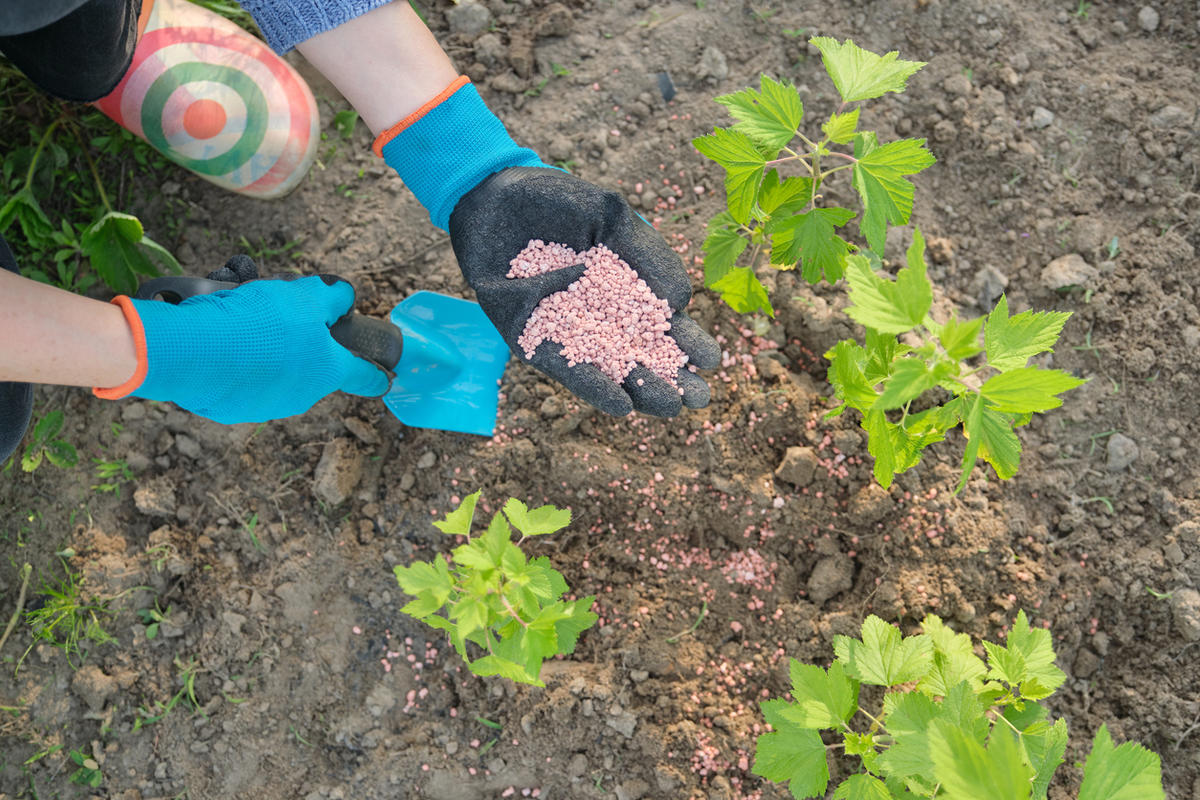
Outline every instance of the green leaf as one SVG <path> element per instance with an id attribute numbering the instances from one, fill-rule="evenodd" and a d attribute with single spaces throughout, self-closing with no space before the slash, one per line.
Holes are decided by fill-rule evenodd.
<path id="1" fill-rule="evenodd" d="M 406 593 L 414 596 L 427 591 L 439 600 L 439 606 L 448 598 L 453 588 L 453 580 L 444 559 L 440 556 L 434 558 L 433 562 L 415 562 L 407 567 L 399 565 L 394 567 L 394 573 L 399 585 Z"/>
<path id="2" fill-rule="evenodd" d="M 866 379 L 872 386 L 885 380 L 891 375 L 892 365 L 898 354 L 902 355 L 908 348 L 901 348 L 895 336 L 881 333 L 871 328 L 865 328 L 865 334 L 864 345 L 867 355 L 863 370 Z"/>
<path id="3" fill-rule="evenodd" d="M 733 129 L 745 134 L 763 146 L 777 151 L 788 144 L 795 136 L 803 118 L 803 106 L 799 95 L 794 86 L 774 80 L 763 74 L 760 80 L 761 91 L 750 88 L 714 98 L 716 102 L 726 106 L 734 117 L 740 121 Z"/>
<path id="4" fill-rule="evenodd" d="M 964 420 L 964 432 L 968 439 L 962 464 L 962 471 L 956 493 L 964 487 L 977 458 L 982 458 L 994 468 L 1001 479 L 1012 478 L 1019 466 L 1021 448 L 1019 441 L 1012 429 L 1012 418 L 984 406 L 982 395 L 975 394 Z"/>
<path id="5" fill-rule="evenodd" d="M 559 654 L 569 654 L 574 651 L 578 637 L 581 633 L 594 625 L 598 620 L 598 616 L 590 610 L 594 602 L 594 596 L 589 596 L 567 603 L 565 607 L 569 616 L 555 623 Z"/>
<path id="6" fill-rule="evenodd" d="M 935 776 L 942 786 L 946 800 L 1025 800 L 1030 797 L 1032 769 L 1022 761 L 1019 746 L 1014 737 L 1006 730 L 995 730 L 986 749 L 967 732 L 954 725 L 940 721 L 934 723 L 930 730 L 930 747 Z"/>
<path id="7" fill-rule="evenodd" d="M 840 44 L 831 37 L 814 37 L 809 41 L 821 51 L 826 69 L 844 102 L 852 102 L 879 97 L 888 92 L 903 92 L 907 80 L 927 63 L 899 60 L 896 50 L 881 56 L 861 48 L 848 39 Z"/>
<path id="8" fill-rule="evenodd" d="M 828 728 L 840 728 L 842 723 L 849 720 L 857 709 L 858 683 L 846 677 L 842 664 L 835 661 L 827 671 L 815 665 L 804 664 L 792 658 L 790 664 L 790 677 L 792 685 L 792 695 L 797 702 L 788 718 L 801 727 L 817 729 Z"/>
<path id="9" fill-rule="evenodd" d="M 990 730 L 990 721 L 985 715 L 985 706 L 976 690 L 965 680 L 951 688 L 942 701 L 940 707 L 940 719 L 953 724 L 982 745 Z"/>
<path id="10" fill-rule="evenodd" d="M 56 436 L 61 430 L 65 421 L 64 411 L 56 409 L 45 414 L 34 426 L 32 436 L 32 443 L 37 444 L 45 443 Z"/>
<path id="11" fill-rule="evenodd" d="M 765 289 L 753 270 L 747 267 L 733 267 L 722 278 L 712 284 L 710 288 L 721 293 L 722 299 L 734 310 L 740 313 L 752 313 L 762 309 L 773 319 L 774 312 Z"/>
<path id="12" fill-rule="evenodd" d="M 889 488 L 894 474 L 900 474 L 914 466 L 920 461 L 921 451 L 930 444 L 943 439 L 944 432 L 931 429 L 920 433 L 913 433 L 906 428 L 887 420 L 884 411 L 873 407 L 865 413 L 862 426 L 868 433 L 868 449 L 875 460 L 873 471 L 877 481 L 885 488 Z"/>
<path id="13" fill-rule="evenodd" d="M 938 716 L 939 709 L 928 696 L 920 692 L 911 692 L 898 695 L 886 718 L 887 731 L 893 738 L 893 744 L 880 755 L 878 761 L 879 768 L 886 776 L 907 778 L 918 777 L 932 786 L 935 782 L 930 759 L 929 726 Z M 897 696 L 888 694 L 888 699 Z"/>
<path id="14" fill-rule="evenodd" d="M 52 225 L 30 187 L 26 186 L 13 195 L 0 209 L 0 233 L 5 232 L 15 220 L 18 223 L 25 239 L 35 246 L 43 246 L 53 230 Z"/>
<path id="15" fill-rule="evenodd" d="M 808 212 L 773 221 L 768 229 L 772 236 L 773 244 L 771 260 L 774 264 L 791 265 L 801 261 L 803 278 L 810 283 L 817 283 L 823 276 L 829 283 L 835 283 L 845 273 L 846 259 L 852 246 L 835 233 L 836 228 L 844 226 L 855 216 L 849 209 L 832 207 L 828 208 L 816 208 Z"/>
<path id="16" fill-rule="evenodd" d="M 878 397 L 874 405 L 874 409 L 883 410 L 900 408 L 937 384 L 939 378 L 937 373 L 930 371 L 923 359 L 911 357 L 897 359 L 892 365 L 892 371 L 885 384 L 884 391 Z"/>
<path id="17" fill-rule="evenodd" d="M 1071 316 L 1071 312 L 1038 312 L 1026 311 L 1009 317 L 1007 298 L 1003 295 L 988 317 L 985 332 L 985 347 L 989 366 L 1003 372 L 1025 366 L 1029 358 L 1043 352 L 1053 352 L 1053 348 L 1067 319 Z"/>
<path id="18" fill-rule="evenodd" d="M 822 130 L 830 140 L 836 143 L 843 144 L 850 142 L 855 134 L 859 118 L 860 109 L 856 107 L 852 111 L 832 114 L 829 120 L 822 125 Z"/>
<path id="19" fill-rule="evenodd" d="M 847 279 L 850 285 L 849 298 L 852 304 L 845 312 L 858 322 L 881 333 L 897 335 L 908 331 L 921 324 L 932 303 L 932 286 L 926 277 L 924 263 L 920 261 L 900 270 L 895 281 L 888 280 L 878 275 L 870 268 L 868 260 L 860 255 L 849 255 L 847 259 Z"/>
<path id="20" fill-rule="evenodd" d="M 985 320 L 982 316 L 962 323 L 953 316 L 938 332 L 938 337 L 941 345 L 949 357 L 956 360 L 964 360 L 982 351 L 978 343 L 979 335 Z"/>
<path id="21" fill-rule="evenodd" d="M 1026 685 L 1022 685 L 1021 690 L 1024 697 L 1035 700 L 1048 696 L 1066 681 L 1066 674 L 1054 664 L 1056 655 L 1053 649 L 1052 635 L 1047 629 L 1030 627 L 1025 611 L 1020 610 L 1006 638 L 1007 650 L 1020 652 L 1026 664 L 1026 673 L 1025 680 L 1033 679 L 1044 694 L 1035 693 Z"/>
<path id="22" fill-rule="evenodd" d="M 530 510 L 523 502 L 511 497 L 502 509 L 513 526 L 525 536 L 536 536 L 554 533 L 568 526 L 571 521 L 571 511 L 567 509 L 559 509 L 552 505 L 546 505 Z"/>
<path id="23" fill-rule="evenodd" d="M 870 614 L 861 627 L 862 641 L 842 635 L 834 636 L 834 647 L 838 660 L 844 664 L 847 674 L 863 683 L 886 686 L 893 686 L 923 677 L 932 665 L 932 644 L 928 636 L 921 635 L 902 637 L 899 629 Z"/>
<path id="24" fill-rule="evenodd" d="M 834 800 L 892 800 L 892 795 L 885 784 L 878 779 L 867 774 L 859 773 L 850 776 L 838 785 L 834 793 Z"/>
<path id="25" fill-rule="evenodd" d="M 447 514 L 444 520 L 432 523 L 440 530 L 449 535 L 469 535 L 475 509 L 482 492 L 482 489 L 466 497 L 457 509 Z"/>
<path id="26" fill-rule="evenodd" d="M 863 214 L 859 227 L 873 251 L 883 254 L 887 224 L 906 225 L 911 213 L 914 194 L 914 185 L 903 177 L 919 172 L 933 164 L 936 159 L 924 148 L 925 139 L 905 139 L 878 146 L 873 133 L 861 133 L 855 135 L 855 163 L 853 169 L 853 184 L 863 202 Z"/>
<path id="27" fill-rule="evenodd" d="M 132 294 L 136 291 L 138 284 L 136 273 L 156 275 L 157 271 L 137 245 L 141 240 L 144 232 L 140 220 L 130 215 L 110 211 L 86 229 L 81 236 L 81 250 L 91 261 L 93 267 L 109 287 L 121 293 Z"/>
<path id="28" fill-rule="evenodd" d="M 498 512 L 493 517 L 487 529 L 479 539 L 489 556 L 493 565 L 497 567 L 501 565 L 506 546 L 511 545 L 512 531 L 503 515 Z"/>
<path id="29" fill-rule="evenodd" d="M 491 676 L 499 676 L 518 682 L 541 686 L 545 685 L 535 675 L 531 675 L 523 664 L 493 655 L 488 655 L 469 663 L 469 668 L 473 673 L 484 677 Z"/>
<path id="30" fill-rule="evenodd" d="M 735 222 L 745 224 L 749 221 L 763 175 L 766 159 L 748 136 L 740 132 L 716 128 L 712 134 L 695 138 L 693 144 L 697 150 L 726 169 L 725 185 L 728 209 Z"/>
<path id="31" fill-rule="evenodd" d="M 813 182 L 810 178 L 791 176 L 780 181 L 777 170 L 771 169 L 766 173 L 760 189 L 759 204 L 762 211 L 768 215 L 791 213 L 798 211 L 810 202 Z"/>
<path id="32" fill-rule="evenodd" d="M 945 625 L 937 615 L 928 614 L 922 623 L 923 631 L 930 636 L 933 646 L 933 668 L 921 682 L 919 688 L 933 696 L 946 696 L 953 687 L 964 681 L 973 688 L 981 687 L 983 678 L 987 673 L 987 666 L 974 652 L 971 639 L 967 634 L 956 633 Z"/>
<path id="33" fill-rule="evenodd" d="M 455 563 L 467 569 L 484 572 L 493 570 L 500 565 L 493 559 L 480 539 L 476 539 L 457 547 L 452 552 L 452 556 Z"/>
<path id="34" fill-rule="evenodd" d="M 139 245 L 149 251 L 160 264 L 173 273 L 178 274 L 182 273 L 182 268 L 174 255 L 161 245 L 148 237 L 143 236 L 139 242 Z"/>
<path id="35" fill-rule="evenodd" d="M 464 597 L 451 606 L 449 614 L 451 619 L 458 623 L 457 629 L 459 634 L 465 638 L 475 631 L 486 628 L 489 614 L 486 603 L 480 599 L 473 597 Z"/>
<path id="36" fill-rule="evenodd" d="M 823 796 L 828 785 L 829 771 L 825 747 L 817 731 L 799 727 L 785 718 L 782 711 L 791 704 L 781 699 L 762 702 L 761 707 L 767 722 L 774 728 L 774 732 L 761 735 L 757 738 L 752 773 L 777 783 L 787 782 L 792 796 L 798 800 Z"/>
<path id="37" fill-rule="evenodd" d="M 1063 371 L 1033 367 L 1014 367 L 987 380 L 979 390 L 991 408 L 1001 412 L 1019 413 L 1042 412 L 1061 406 L 1062 402 L 1057 394 L 1076 388 L 1086 382 Z"/>
<path id="38" fill-rule="evenodd" d="M 1035 772 L 1032 788 L 1032 797 L 1036 800 L 1046 800 L 1049 784 L 1057 767 L 1063 762 L 1068 739 L 1068 732 L 1065 720 L 1060 719 L 1042 735 L 1025 735 L 1020 738 L 1029 761 Z"/>
<path id="39" fill-rule="evenodd" d="M 727 212 L 720 212 L 709 221 L 707 229 L 708 233 L 703 246 L 704 262 L 705 286 L 710 287 L 727 273 L 734 265 L 737 259 L 750 243 L 737 229 L 732 216 Z"/>
<path id="40" fill-rule="evenodd" d="M 833 387 L 836 395 L 843 403 L 864 412 L 870 409 L 876 401 L 877 395 L 872 385 L 864 375 L 863 364 L 867 359 L 867 352 L 853 340 L 842 340 L 823 356 L 831 362 L 827 377 Z"/>
<path id="41" fill-rule="evenodd" d="M 1126 742 L 1115 748 L 1106 727 L 1102 724 L 1093 742 L 1092 750 L 1085 763 L 1083 779 L 1077 800 L 1161 800 L 1165 797 L 1161 779 L 1161 765 L 1159 756 L 1134 742 Z"/>
<path id="42" fill-rule="evenodd" d="M 983 645 L 988 655 L 990 669 L 987 677 L 991 680 L 999 680 L 1016 689 L 1027 675 L 1027 668 L 1024 657 L 1019 651 L 1010 650 L 995 643 L 984 641 Z"/>

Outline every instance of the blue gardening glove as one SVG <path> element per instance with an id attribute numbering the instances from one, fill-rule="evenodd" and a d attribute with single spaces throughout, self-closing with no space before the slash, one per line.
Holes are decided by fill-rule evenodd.
<path id="1" fill-rule="evenodd" d="M 374 149 L 401 177 L 428 211 L 434 225 L 448 231 L 459 263 L 482 308 L 520 360 L 526 361 L 517 342 L 533 310 L 547 296 L 564 290 L 582 275 L 582 266 L 563 269 L 528 278 L 508 279 L 509 262 L 533 239 L 567 244 L 578 253 L 602 243 L 629 264 L 657 296 L 667 301 L 672 312 L 670 335 L 697 368 L 712 369 L 719 365 L 721 352 L 718 344 L 683 312 L 691 296 L 691 283 L 676 253 L 620 196 L 544 164 L 533 151 L 517 146 L 466 78 L 459 78 L 430 103 L 378 137 Z M 569 365 L 556 342 L 543 341 L 530 363 L 600 410 L 617 417 L 635 410 L 665 418 L 679 414 L 683 407 L 702 408 L 709 402 L 709 388 L 702 378 L 681 368 L 675 388 L 639 364 L 619 386 L 592 364 Z"/>
<path id="2" fill-rule="evenodd" d="M 137 300 L 122 296 L 115 298 L 133 331 L 140 364 L 133 378 L 118 388 L 94 390 L 98 396 L 109 400 L 129 396 L 172 402 L 194 413 L 222 423 L 260 422 L 304 413 L 326 395 L 339 390 L 362 396 L 380 396 L 389 389 L 389 376 L 372 363 L 351 353 L 334 340 L 328 328 L 351 310 L 354 303 L 354 288 L 346 281 L 321 275 L 294 280 L 253 280 L 234 289 L 190 297 L 175 305 L 153 300 Z"/>

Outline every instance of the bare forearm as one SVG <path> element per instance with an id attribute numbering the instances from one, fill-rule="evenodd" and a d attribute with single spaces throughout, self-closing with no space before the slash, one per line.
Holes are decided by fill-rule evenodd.
<path id="1" fill-rule="evenodd" d="M 379 134 L 414 112 L 448 86 L 458 75 L 449 59 L 428 29 L 405 0 L 400 0 L 374 10 L 297 45 L 298 50 L 341 91 L 373 133 Z"/>
<path id="2" fill-rule="evenodd" d="M 117 306 L 64 291 L 0 270 L 0 380 L 69 385 L 109 387 L 120 385 L 133 375 L 138 363 L 132 334 L 121 310 Z"/>

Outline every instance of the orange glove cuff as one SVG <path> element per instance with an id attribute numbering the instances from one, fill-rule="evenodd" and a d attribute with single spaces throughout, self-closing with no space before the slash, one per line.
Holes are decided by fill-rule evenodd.
<path id="1" fill-rule="evenodd" d="M 148 369 L 147 351 L 143 324 L 131 299 L 123 295 L 119 295 L 110 302 L 120 307 L 131 330 L 138 362 L 135 372 L 128 380 L 118 386 L 110 388 L 94 387 L 93 392 L 97 398 L 112 400 L 124 398 L 141 386 L 146 376 Z"/>
<path id="2" fill-rule="evenodd" d="M 440 93 L 394 125 L 380 134 L 375 140 L 372 149 L 377 157 L 383 158 L 382 149 L 386 144 L 403 131 L 451 96 L 463 86 L 470 83 L 470 79 L 464 75 L 458 77 Z"/>

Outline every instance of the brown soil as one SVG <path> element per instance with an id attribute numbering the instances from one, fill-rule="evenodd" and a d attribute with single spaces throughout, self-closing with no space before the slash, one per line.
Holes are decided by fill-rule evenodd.
<path id="1" fill-rule="evenodd" d="M 23 625 L 4 647 L 0 715 L 0 798 L 89 795 L 69 782 L 71 749 L 94 752 L 105 777 L 95 796 L 119 798 L 488 798 L 533 793 L 542 798 L 785 798 L 786 792 L 749 774 L 760 698 L 786 692 L 786 657 L 828 663 L 832 634 L 852 632 L 871 611 L 910 630 L 929 611 L 974 635 L 995 639 L 1020 607 L 1051 629 L 1068 681 L 1051 703 L 1074 736 L 1052 798 L 1073 797 L 1087 743 L 1100 724 L 1161 754 L 1168 798 L 1200 798 L 1200 523 L 1200 478 L 1187 443 L 1197 441 L 1200 382 L 1191 359 L 1200 343 L 1197 108 L 1200 31 L 1194 1 L 1155 2 L 1155 28 L 1138 4 L 1065 0 L 939 0 L 859 2 L 580 0 L 563 6 L 493 0 L 494 30 L 477 36 L 449 34 L 441 2 L 426 15 L 457 63 L 475 76 L 516 137 L 589 180 L 627 192 L 690 262 L 719 203 L 720 174 L 688 142 L 726 117 L 711 98 L 769 73 L 796 82 L 816 118 L 832 108 L 832 88 L 805 40 L 816 32 L 930 62 L 904 94 L 866 105 L 863 125 L 886 137 L 927 136 L 939 162 L 917 178 L 917 222 L 935 244 L 933 278 L 962 314 L 979 315 L 1004 289 L 1013 307 L 1074 311 L 1052 363 L 1092 380 L 1021 433 L 1025 453 L 1019 477 L 1002 484 L 979 469 L 967 489 L 952 496 L 960 439 L 939 446 L 888 492 L 873 485 L 863 437 L 850 415 L 824 422 L 829 392 L 820 353 L 853 330 L 840 312 L 844 289 L 811 288 L 777 275 L 777 321 L 740 319 L 700 290 L 690 309 L 729 349 L 709 408 L 672 420 L 603 418 L 514 360 L 504 380 L 499 434 L 492 440 L 402 427 L 373 401 L 335 395 L 298 420 L 225 428 L 159 403 L 103 403 L 76 389 L 39 390 L 37 413 L 65 408 L 68 437 L 86 458 L 125 459 L 136 475 L 115 494 L 95 490 L 91 466 L 2 476 L 0 624 L 12 613 L 21 562 L 61 576 L 54 552 L 69 546 L 87 596 L 112 597 L 111 643 L 91 648 L 81 670 L 45 644 L 12 669 L 32 639 Z M 204 274 L 239 249 L 239 236 L 268 251 L 299 240 L 288 255 L 264 254 L 264 269 L 338 272 L 358 284 L 362 310 L 382 314 L 416 288 L 465 293 L 450 247 L 401 184 L 370 154 L 364 129 L 343 143 L 331 126 L 320 168 L 287 200 L 267 204 L 226 195 L 175 169 L 146 190 L 144 218 L 186 207 L 178 249 L 191 271 Z M 574 526 L 531 550 L 550 556 L 579 593 L 597 593 L 604 624 L 586 633 L 573 657 L 547 665 L 545 690 L 472 677 L 438 636 L 406 617 L 390 568 L 446 549 L 429 520 L 478 487 L 494 509 L 508 496 L 571 507 Z M 194 658 L 199 714 L 181 704 L 160 722 L 133 731 L 137 710 L 177 694 L 180 668 Z M 1096 269 L 1086 286 L 1056 292 L 1045 265 L 1074 252 Z M 157 638 L 147 641 L 137 610 L 171 608 Z M 684 189 L 674 212 L 653 211 L 664 178 Z M 326 121 L 345 102 L 313 75 Z M 332 467 L 344 481 L 321 483 L 340 505 L 317 499 L 315 477 Z M 668 70 L 680 93 L 665 104 L 654 76 Z M 789 447 L 804 447 L 784 475 L 775 474 Z"/>

